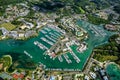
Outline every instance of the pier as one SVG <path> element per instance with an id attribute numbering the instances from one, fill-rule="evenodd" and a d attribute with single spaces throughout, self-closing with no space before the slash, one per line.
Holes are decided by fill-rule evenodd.
<path id="1" fill-rule="evenodd" d="M 49 39 L 55 43 L 57 41 L 47 35 L 44 36 Z"/>
<path id="2" fill-rule="evenodd" d="M 76 56 L 74 52 L 71 52 L 71 54 L 78 64 L 80 61 L 80 59 Z"/>
<path id="3" fill-rule="evenodd" d="M 26 51 L 24 51 L 25 54 L 31 58 L 34 58 Z"/>
<path id="4" fill-rule="evenodd" d="M 72 62 L 66 54 L 63 55 L 68 64 L 72 63 Z"/>
<path id="5" fill-rule="evenodd" d="M 48 33 L 47 32 L 43 30 L 39 31 L 44 34 Z"/>
<path id="6" fill-rule="evenodd" d="M 54 43 L 48 40 L 44 37 L 41 37 L 40 39 L 49 44 L 52 46 Z"/>
<path id="7" fill-rule="evenodd" d="M 52 31 L 47 27 L 46 27 L 43 29 L 49 32 Z"/>
<path id="8" fill-rule="evenodd" d="M 60 56 L 58 56 L 58 60 L 61 62 L 63 62 L 63 58 Z"/>
<path id="9" fill-rule="evenodd" d="M 45 50 L 45 49 L 48 50 L 48 48 L 39 42 L 38 41 L 34 41 L 34 45 L 37 45 L 40 49 Z"/>

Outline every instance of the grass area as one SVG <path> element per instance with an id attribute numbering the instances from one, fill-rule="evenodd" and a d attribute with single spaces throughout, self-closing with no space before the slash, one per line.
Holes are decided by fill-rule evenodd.
<path id="1" fill-rule="evenodd" d="M 8 23 L 4 23 L 0 25 L 0 27 L 3 27 L 10 31 L 16 28 L 17 27 L 9 22 Z"/>

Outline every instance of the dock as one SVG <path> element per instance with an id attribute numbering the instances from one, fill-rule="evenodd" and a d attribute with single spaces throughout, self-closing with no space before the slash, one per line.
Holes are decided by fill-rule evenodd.
<path id="1" fill-rule="evenodd" d="M 43 30 L 39 31 L 44 34 L 48 33 L 47 32 Z"/>
<path id="2" fill-rule="evenodd" d="M 49 39 L 55 43 L 57 41 L 47 35 L 44 36 Z"/>
<path id="3" fill-rule="evenodd" d="M 49 31 L 47 32 L 52 31 L 47 27 L 45 27 L 44 30 Z"/>
<path id="4" fill-rule="evenodd" d="M 77 63 L 81 62 L 80 61 L 80 59 L 76 56 L 74 52 L 71 52 L 71 54 Z"/>
<path id="5" fill-rule="evenodd" d="M 34 45 L 37 45 L 40 49 L 45 50 L 45 49 L 48 50 L 48 48 L 41 43 L 37 41 L 34 41 Z"/>
<path id="6" fill-rule="evenodd" d="M 24 51 L 24 52 L 28 57 L 33 58 L 27 51 Z"/>
<path id="7" fill-rule="evenodd" d="M 63 62 L 63 58 L 60 56 L 58 56 L 58 60 L 61 62 Z"/>
<path id="8" fill-rule="evenodd" d="M 68 64 L 72 63 L 72 62 L 66 54 L 63 55 Z"/>
<path id="9" fill-rule="evenodd" d="M 48 40 L 44 37 L 41 37 L 40 39 L 45 42 L 51 45 L 51 46 L 55 44 L 54 43 Z"/>

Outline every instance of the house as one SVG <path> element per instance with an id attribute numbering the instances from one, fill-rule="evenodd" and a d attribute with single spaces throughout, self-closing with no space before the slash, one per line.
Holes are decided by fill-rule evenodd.
<path id="1" fill-rule="evenodd" d="M 81 76 L 82 77 L 85 75 L 81 73 L 82 74 L 76 74 L 74 79 L 77 80 L 81 80 Z"/>
<path id="2" fill-rule="evenodd" d="M 18 35 L 17 31 L 10 31 L 9 33 L 9 37 L 17 38 L 18 36 Z"/>
<path id="3" fill-rule="evenodd" d="M 107 24 L 103 27 L 108 30 L 113 31 L 117 30 L 117 27 L 111 24 Z"/>
<path id="4" fill-rule="evenodd" d="M 85 80 L 90 80 L 89 76 L 86 75 L 84 79 Z"/>
<path id="5" fill-rule="evenodd" d="M 1 28 L 0 29 L 1 31 L 2 29 L 2 33 L 4 36 L 8 35 L 9 31 L 7 30 L 3 27 Z"/>
<path id="6" fill-rule="evenodd" d="M 94 79 L 96 79 L 97 75 L 93 72 L 90 72 L 90 76 Z"/>
<path id="7" fill-rule="evenodd" d="M 104 76 L 103 79 L 105 80 L 109 80 L 107 76 Z"/>
<path id="8" fill-rule="evenodd" d="M 20 37 L 24 37 L 25 36 L 24 33 L 19 33 L 18 36 Z"/>
<path id="9" fill-rule="evenodd" d="M 103 19 L 107 20 L 108 18 L 108 14 L 106 12 L 102 11 L 101 11 L 95 15 Z"/>
<path id="10" fill-rule="evenodd" d="M 20 72 L 22 73 L 16 72 L 14 73 L 13 73 L 12 77 L 15 79 L 19 80 L 20 78 L 20 80 L 24 78 L 25 74 L 25 72 Z"/>
<path id="11" fill-rule="evenodd" d="M 19 28 L 23 30 L 28 27 L 25 25 L 23 25 Z"/>
<path id="12" fill-rule="evenodd" d="M 116 38 L 118 39 L 115 39 L 118 44 L 120 44 L 120 38 Z"/>
<path id="13" fill-rule="evenodd" d="M 3 72 L 5 73 L 1 73 L 0 76 L 2 79 L 12 80 L 14 78 L 12 76 L 7 73 Z"/>

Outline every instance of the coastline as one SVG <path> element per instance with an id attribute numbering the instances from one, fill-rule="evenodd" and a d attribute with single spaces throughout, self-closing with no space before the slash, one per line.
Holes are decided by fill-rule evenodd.
<path id="1" fill-rule="evenodd" d="M 114 62 L 109 62 L 105 64 L 105 68 L 108 68 L 106 67 L 112 64 L 116 65 L 119 69 L 120 67 L 120 65 L 119 65 Z"/>

